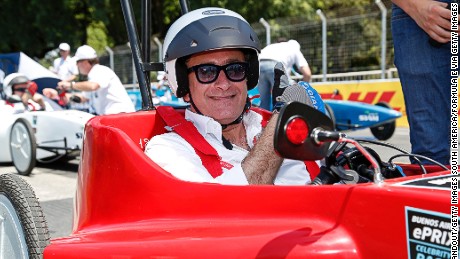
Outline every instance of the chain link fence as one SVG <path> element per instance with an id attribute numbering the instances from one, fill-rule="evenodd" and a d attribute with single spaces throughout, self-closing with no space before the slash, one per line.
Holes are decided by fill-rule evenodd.
<path id="1" fill-rule="evenodd" d="M 350 79 L 357 80 L 370 79 L 393 78 L 398 76 L 393 64 L 393 44 L 391 34 L 391 2 L 386 0 L 382 3 L 387 9 L 386 15 L 378 5 L 374 3 L 364 7 L 364 9 L 358 10 L 351 8 L 340 10 L 333 13 L 322 12 L 326 19 L 327 36 L 326 43 L 326 68 L 323 68 L 323 24 L 319 15 L 309 15 L 309 19 L 302 17 L 281 18 L 267 21 L 270 25 L 270 31 L 261 23 L 251 24 L 258 35 L 262 47 L 267 46 L 267 32 L 270 36 L 269 39 L 272 44 L 281 38 L 297 40 L 300 44 L 304 55 L 309 63 L 313 74 L 313 81 L 324 81 L 323 73 L 327 70 L 327 81 L 333 81 Z M 112 58 L 113 68 L 124 84 L 137 84 L 130 48 L 126 45 L 114 47 L 112 56 L 109 51 L 100 57 L 100 63 L 109 66 Z M 151 62 L 160 61 L 158 44 L 152 40 L 151 49 Z M 156 73 L 152 71 L 152 81 L 156 81 Z M 381 26 L 383 21 L 386 26 Z"/>

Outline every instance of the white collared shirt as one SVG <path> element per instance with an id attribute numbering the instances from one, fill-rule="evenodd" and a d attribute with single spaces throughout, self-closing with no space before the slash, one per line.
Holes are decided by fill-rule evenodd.
<path id="1" fill-rule="evenodd" d="M 134 112 L 135 110 L 134 105 L 119 78 L 110 68 L 99 64 L 95 64 L 88 74 L 88 81 L 99 83 L 99 88 L 94 91 L 87 91 L 83 92 L 83 96 L 90 99 L 90 103 L 97 115 L 114 114 L 125 112 Z"/>
<path id="2" fill-rule="evenodd" d="M 200 157 L 195 153 L 195 149 L 187 142 L 175 132 L 170 132 L 155 136 L 150 140 L 146 146 L 145 152 L 150 158 L 164 169 L 176 177 L 185 181 L 200 182 L 207 182 L 234 185 L 247 185 L 248 182 L 241 166 L 243 160 L 250 152 L 233 144 L 233 150 L 228 150 L 222 143 L 222 126 L 212 118 L 194 113 L 186 109 L 185 115 L 185 119 L 192 122 L 201 134 L 206 140 L 217 152 L 222 159 L 223 168 L 223 174 L 215 178 L 213 178 L 202 164 Z M 283 162 L 275 180 L 275 185 L 304 185 L 311 182 L 310 175 L 307 170 L 303 161 L 285 159 Z M 262 131 L 262 116 L 253 111 L 250 111 L 243 116 L 243 123 L 246 129 L 247 142 L 252 150 L 258 136 Z"/>
<path id="3" fill-rule="evenodd" d="M 78 75 L 79 72 L 76 63 L 75 59 L 69 56 L 67 56 L 65 60 L 61 57 L 55 59 L 53 63 L 54 70 L 57 74 L 61 80 L 66 80 L 72 75 Z"/>

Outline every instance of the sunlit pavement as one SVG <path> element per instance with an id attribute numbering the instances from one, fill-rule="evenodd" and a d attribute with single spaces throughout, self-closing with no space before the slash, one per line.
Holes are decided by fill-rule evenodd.
<path id="1" fill-rule="evenodd" d="M 78 172 L 78 159 L 68 161 L 56 162 L 52 164 L 38 164 L 30 176 L 22 176 L 33 188 L 40 202 L 46 217 L 52 238 L 69 235 L 72 227 L 73 201 L 76 188 L 76 180 Z M 386 142 L 399 147 L 410 152 L 409 135 L 409 128 L 397 128 L 395 134 Z M 382 160 L 386 161 L 393 155 L 398 154 L 398 152 L 381 146 L 369 145 L 372 148 L 381 156 Z M 375 140 L 372 135 L 369 129 L 362 129 L 364 130 L 345 132 L 349 137 Z M 0 174 L 7 173 L 16 173 L 15 168 L 10 164 L 0 164 Z M 407 163 L 408 159 L 402 158 L 402 160 L 395 160 Z"/>

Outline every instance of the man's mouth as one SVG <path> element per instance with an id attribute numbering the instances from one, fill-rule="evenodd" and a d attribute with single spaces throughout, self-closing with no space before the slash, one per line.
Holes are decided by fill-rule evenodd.
<path id="1" fill-rule="evenodd" d="M 214 100 L 227 100 L 235 97 L 235 95 L 226 95 L 224 96 L 211 96 L 210 98 Z"/>

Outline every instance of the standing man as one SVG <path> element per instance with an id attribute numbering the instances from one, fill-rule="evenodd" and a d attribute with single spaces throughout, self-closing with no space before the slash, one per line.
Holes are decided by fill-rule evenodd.
<path id="1" fill-rule="evenodd" d="M 262 49 L 259 57 L 260 61 L 260 75 L 258 87 L 260 94 L 260 107 L 271 111 L 276 100 L 272 100 L 272 89 L 274 82 L 273 80 L 274 76 L 274 68 L 277 62 L 283 63 L 286 71 L 286 75 L 289 75 L 294 65 L 299 69 L 303 76 L 303 81 L 310 82 L 311 78 L 311 71 L 308 63 L 302 53 L 300 45 L 296 40 L 289 40 L 271 44 Z"/>
<path id="2" fill-rule="evenodd" d="M 392 15 L 392 28 L 395 56 L 395 64 L 398 70 L 404 96 L 407 116 L 410 128 L 410 140 L 412 147 L 412 153 L 428 157 L 446 165 L 450 163 L 450 99 L 451 95 L 450 84 L 450 46 L 451 12 L 446 7 L 450 1 L 416 0 L 393 0 Z M 429 165 L 429 161 L 420 159 L 422 163 Z"/>
<path id="3" fill-rule="evenodd" d="M 61 43 L 59 46 L 59 51 L 60 57 L 55 59 L 53 65 L 54 72 L 58 75 L 61 80 L 67 81 L 71 81 L 75 80 L 77 75 L 78 75 L 78 70 L 75 62 L 70 55 L 70 48 L 69 44 L 65 43 Z"/>
<path id="4" fill-rule="evenodd" d="M 83 102 L 88 102 L 96 115 L 112 114 L 126 112 L 134 112 L 135 110 L 134 106 L 129 96 L 117 75 L 109 68 L 100 64 L 95 50 L 86 44 L 78 48 L 74 57 L 81 75 L 87 75 L 88 80 L 80 82 L 70 81 L 62 81 L 58 83 L 58 88 L 69 90 L 77 90 L 82 92 L 81 98 Z"/>

